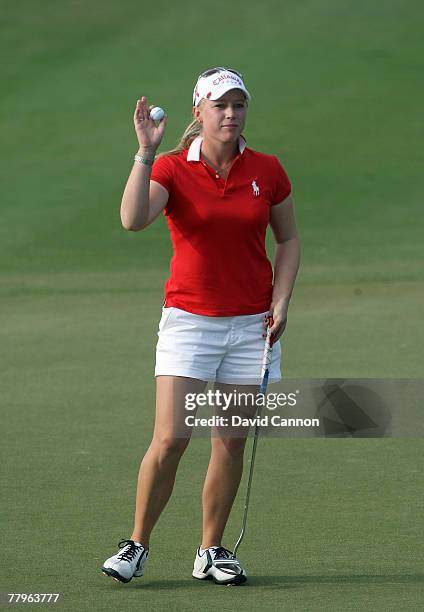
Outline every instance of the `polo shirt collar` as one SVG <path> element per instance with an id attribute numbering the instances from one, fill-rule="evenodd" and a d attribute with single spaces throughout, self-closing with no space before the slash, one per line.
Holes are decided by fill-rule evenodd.
<path id="1" fill-rule="evenodd" d="M 192 161 L 200 161 L 200 154 L 201 144 L 203 140 L 203 136 L 197 136 L 192 142 L 189 148 L 187 155 L 187 162 Z M 239 143 L 239 151 L 241 155 L 246 147 L 246 141 L 244 137 L 240 135 L 238 145 Z"/>

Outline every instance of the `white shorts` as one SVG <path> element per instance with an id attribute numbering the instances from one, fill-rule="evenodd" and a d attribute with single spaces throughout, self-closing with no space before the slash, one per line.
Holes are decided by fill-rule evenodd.
<path id="1" fill-rule="evenodd" d="M 268 312 L 256 314 L 225 317 L 207 316 L 190 313 L 175 307 L 163 307 L 161 320 L 159 326 L 156 356 L 155 376 L 170 375 L 194 378 L 210 382 L 214 381 L 231 384 L 245 384 L 260 385 L 262 364 L 265 341 L 262 335 L 264 331 L 263 323 L 264 317 Z M 281 346 L 279 340 L 273 347 L 269 383 L 278 382 L 281 378 L 280 364 L 281 360 Z"/>

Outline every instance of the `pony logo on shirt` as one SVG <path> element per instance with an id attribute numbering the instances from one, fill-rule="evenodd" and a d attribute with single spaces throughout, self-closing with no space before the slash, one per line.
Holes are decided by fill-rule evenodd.
<path id="1" fill-rule="evenodd" d="M 255 179 L 254 179 L 251 184 L 254 196 L 259 196 L 260 192 L 259 186 L 257 184 Z"/>

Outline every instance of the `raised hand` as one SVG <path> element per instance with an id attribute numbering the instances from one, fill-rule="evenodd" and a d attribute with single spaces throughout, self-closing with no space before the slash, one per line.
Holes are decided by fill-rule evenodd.
<path id="1" fill-rule="evenodd" d="M 147 97 L 143 96 L 137 101 L 134 116 L 134 125 L 140 149 L 154 151 L 158 148 L 163 137 L 167 121 L 167 115 L 165 115 L 157 127 L 155 121 L 150 118 L 150 110 L 155 106 L 153 105 L 148 106 Z"/>

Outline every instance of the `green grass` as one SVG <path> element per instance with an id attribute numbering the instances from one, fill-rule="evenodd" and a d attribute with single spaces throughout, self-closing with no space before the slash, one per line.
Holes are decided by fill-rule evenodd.
<path id="1" fill-rule="evenodd" d="M 0 102 L 2 204 L 0 229 L 1 387 L 3 432 L 3 559 L 1 591 L 63 592 L 61 609 L 72 610 L 201 610 L 418 610 L 422 609 L 424 568 L 421 522 L 423 461 L 422 440 L 288 440 L 264 438 L 260 441 L 247 535 L 239 552 L 251 579 L 243 588 L 224 589 L 190 579 L 194 550 L 200 539 L 201 487 L 210 449 L 207 440 L 193 440 L 181 463 L 174 494 L 154 533 L 146 577 L 123 586 L 105 578 L 98 570 L 103 560 L 113 552 L 119 539 L 130 536 L 138 463 L 150 440 L 154 406 L 154 347 L 171 247 L 163 217 L 142 233 L 126 233 L 119 224 L 119 202 L 137 145 L 131 121 L 135 100 L 144 94 L 167 110 L 170 122 L 161 150 L 171 148 L 189 120 L 191 93 L 197 73 L 212 65 L 232 65 L 243 72 L 253 97 L 245 134 L 250 147 L 278 155 L 291 178 L 302 245 L 302 262 L 283 340 L 284 374 L 287 378 L 370 377 L 395 378 L 423 376 L 423 244 L 420 220 L 424 192 L 420 151 L 423 137 L 421 66 L 421 2 L 387 0 L 383 5 L 345 0 L 225 3 L 163 2 L 158 10 L 136 2 L 39 2 L 3 0 L 0 10 L 3 87 Z M 245 481 L 230 519 L 224 544 L 231 548 L 239 532 Z M 272 235 L 266 244 L 273 257 Z"/>

